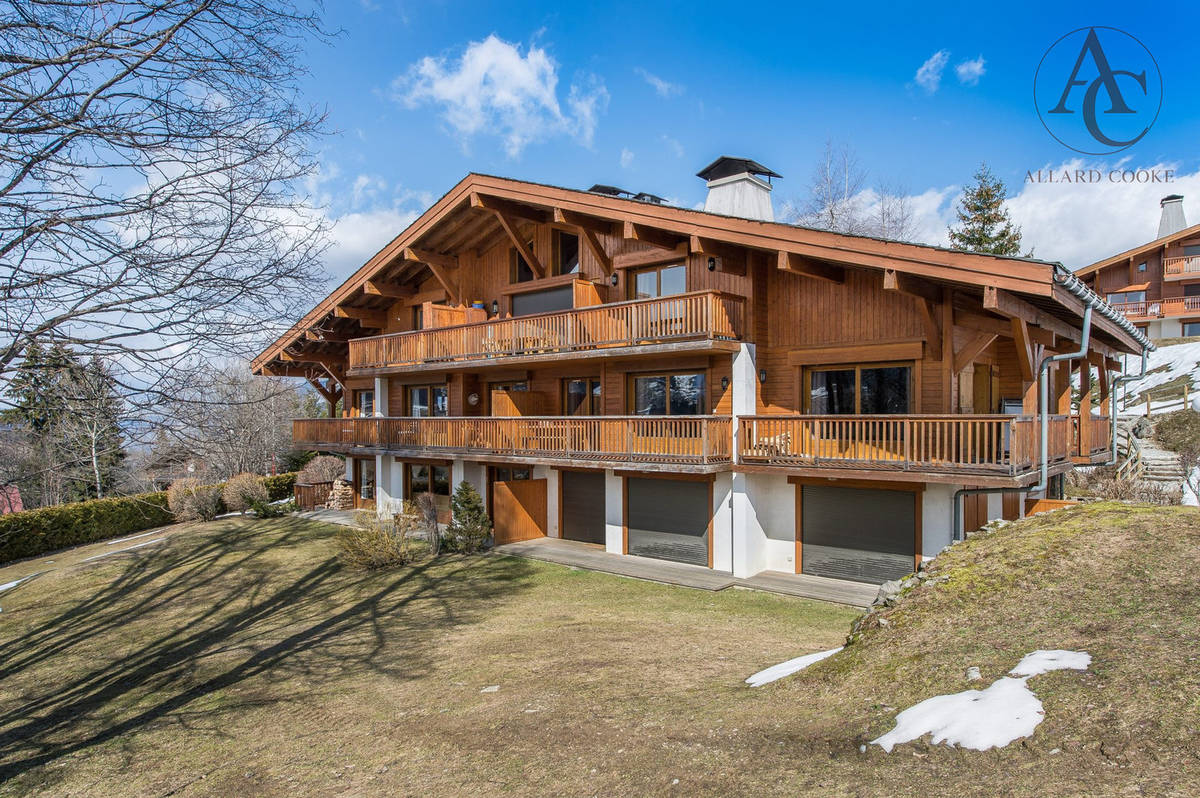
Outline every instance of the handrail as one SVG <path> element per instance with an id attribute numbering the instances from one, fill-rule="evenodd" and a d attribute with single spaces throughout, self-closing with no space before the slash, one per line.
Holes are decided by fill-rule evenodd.
<path id="1" fill-rule="evenodd" d="M 351 370 L 547 353 L 688 340 L 737 340 L 742 337 L 744 322 L 744 298 L 711 290 L 655 298 L 634 300 L 559 311 L 353 339 L 349 343 L 349 366 Z"/>

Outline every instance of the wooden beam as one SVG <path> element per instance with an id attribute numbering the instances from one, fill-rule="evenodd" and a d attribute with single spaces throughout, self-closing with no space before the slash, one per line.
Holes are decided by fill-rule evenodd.
<path id="1" fill-rule="evenodd" d="M 1026 319 L 1018 316 L 1013 316 L 1010 320 L 1012 334 L 1017 351 L 1018 364 L 1023 382 L 1028 383 L 1034 380 L 1035 376 L 1034 352 L 1032 343 L 1029 336 L 1028 323 Z"/>
<path id="2" fill-rule="evenodd" d="M 344 333 L 326 330 L 316 329 L 309 329 L 305 331 L 305 339 L 311 341 L 329 343 L 347 343 L 352 337 Z"/>
<path id="3" fill-rule="evenodd" d="M 573 227 L 583 231 L 589 231 L 595 234 L 614 235 L 614 225 L 612 221 L 556 208 L 553 211 L 553 222 Z"/>
<path id="4" fill-rule="evenodd" d="M 451 271 L 457 273 L 458 261 L 456 257 L 413 248 L 404 248 L 403 253 L 404 260 L 420 263 L 427 267 L 446 293 L 447 297 L 453 305 L 461 304 L 458 291 L 455 285 Z"/>
<path id="5" fill-rule="evenodd" d="M 687 246 L 685 242 L 672 250 L 666 250 L 658 248 L 616 255 L 612 258 L 614 269 L 626 269 L 659 264 L 675 261 L 686 261 L 687 255 Z"/>
<path id="6" fill-rule="evenodd" d="M 540 279 L 545 277 L 547 273 L 544 267 L 519 231 L 515 218 L 501 212 L 496 212 L 496 218 L 520 256 L 530 268 L 536 278 Z"/>
<path id="7" fill-rule="evenodd" d="M 582 239 L 594 258 L 600 266 L 606 276 L 611 276 L 614 271 L 614 265 L 612 257 L 608 255 L 602 243 L 594 232 L 585 228 L 581 228 L 580 231 Z"/>
<path id="8" fill-rule="evenodd" d="M 551 213 L 544 209 L 535 207 L 494 196 L 475 192 L 470 195 L 470 207 L 490 211 L 497 214 L 542 224 L 548 222 L 553 218 Z"/>
<path id="9" fill-rule="evenodd" d="M 984 308 L 1010 318 L 1021 316 L 1029 325 L 1046 330 L 1056 335 L 1077 343 L 1082 340 L 1082 330 L 1033 306 L 1024 300 L 1005 291 L 991 286 L 984 286 Z M 1093 334 L 1089 346 L 1108 356 L 1117 356 L 1118 351 L 1098 340 Z M 1063 303 L 1070 307 L 1067 297 L 1079 303 L 1078 311 L 1082 317 L 1083 310 L 1081 301 L 1064 291 L 1062 297 L 1055 295 L 1056 300 L 1062 299 Z M 1096 331 L 1098 322 L 1105 321 L 1111 328 L 1113 324 L 1094 312 L 1093 317 L 1093 333 Z"/>
<path id="10" fill-rule="evenodd" d="M 390 298 L 407 298 L 415 295 L 415 288 L 411 286 L 372 280 L 367 280 L 364 285 L 364 293 L 369 295 L 380 296 Z"/>
<path id="11" fill-rule="evenodd" d="M 843 284 L 845 280 L 845 268 L 817 261 L 788 252 L 780 250 L 777 255 L 777 268 L 782 271 L 836 284 Z"/>
<path id="12" fill-rule="evenodd" d="M 909 275 L 900 273 L 893 269 L 885 269 L 883 276 L 883 286 L 885 290 L 902 293 L 921 298 L 928 302 L 936 303 L 941 301 L 942 293 L 941 288 L 934 284 Z"/>
<path id="13" fill-rule="evenodd" d="M 334 316 L 356 320 L 362 327 L 378 329 L 384 329 L 387 324 L 387 314 L 383 311 L 379 311 L 353 307 L 339 306 L 334 307 Z"/>
<path id="14" fill-rule="evenodd" d="M 746 275 L 749 254 L 747 250 L 721 241 L 692 234 L 689 238 L 689 249 L 692 254 L 718 258 L 719 263 L 718 268 L 723 272 Z"/>
<path id="15" fill-rule="evenodd" d="M 1001 319 L 958 309 L 954 313 L 954 322 L 956 326 L 976 331 L 992 332 L 1001 337 L 1012 338 L 1012 327 L 1009 319 Z M 1030 327 L 1028 331 L 1031 339 L 1050 348 L 1055 348 L 1056 336 L 1052 333 L 1038 328 Z"/>
<path id="16" fill-rule="evenodd" d="M 954 354 L 954 373 L 959 373 L 995 341 L 998 336 L 987 332 L 979 332 L 965 346 Z"/>
<path id="17" fill-rule="evenodd" d="M 938 310 L 940 315 L 938 326 L 941 332 L 940 357 L 941 380 L 944 393 L 944 412 L 953 413 L 958 412 L 958 382 L 953 366 L 954 342 L 953 309 L 954 291 L 949 287 L 943 287 Z"/>
<path id="18" fill-rule="evenodd" d="M 937 304 L 931 301 L 918 298 L 918 306 L 927 341 L 930 348 L 929 357 L 934 360 L 942 361 L 942 335 Z"/>
<path id="19" fill-rule="evenodd" d="M 625 220 L 622 224 L 622 237 L 627 240 L 634 240 L 667 250 L 675 250 L 681 243 L 686 244 L 688 239 L 677 234 Z"/>

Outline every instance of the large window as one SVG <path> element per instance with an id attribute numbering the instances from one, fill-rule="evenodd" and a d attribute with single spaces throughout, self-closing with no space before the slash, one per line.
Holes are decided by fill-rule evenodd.
<path id="1" fill-rule="evenodd" d="M 657 266 L 639 270 L 634 273 L 633 278 L 630 282 L 632 294 L 631 299 L 651 298 L 682 294 L 686 292 L 686 265 L 677 263 Z"/>
<path id="2" fill-rule="evenodd" d="M 515 247 L 510 250 L 510 283 L 518 283 L 532 281 L 534 278 L 534 274 L 531 268 Z M 531 241 L 526 244 L 528 251 L 533 252 L 533 242 Z"/>
<path id="3" fill-rule="evenodd" d="M 428 385 L 426 386 L 409 386 L 408 391 L 409 416 L 416 417 L 448 416 L 448 391 L 446 385 Z"/>
<path id="4" fill-rule="evenodd" d="M 432 493 L 439 510 L 445 510 L 449 508 L 451 488 L 451 470 L 449 466 L 435 466 L 410 464 L 406 466 L 408 475 L 407 480 L 407 499 L 414 500 L 423 493 Z"/>
<path id="5" fill-rule="evenodd" d="M 374 390 L 362 390 L 356 392 L 357 401 L 356 406 L 359 415 L 365 417 L 369 417 L 374 415 Z"/>
<path id="6" fill-rule="evenodd" d="M 1200 322 L 1185 322 L 1182 326 L 1182 332 L 1185 337 L 1200 336 Z"/>
<path id="7" fill-rule="evenodd" d="M 704 373 L 688 373 L 638 376 L 632 377 L 632 413 L 638 415 L 703 415 L 706 411 L 706 377 Z"/>
<path id="8" fill-rule="evenodd" d="M 512 316 L 521 316 L 572 309 L 574 297 L 573 286 L 568 285 L 544 290 L 513 294 L 511 301 Z"/>
<path id="9" fill-rule="evenodd" d="M 896 364 L 882 364 L 866 366 L 847 366 L 832 368 L 814 368 L 805 370 L 806 412 L 816 415 L 857 414 L 861 415 L 904 414 L 910 412 L 912 366 Z"/>
<path id="10" fill-rule="evenodd" d="M 579 239 L 577 235 L 556 229 L 554 236 L 555 243 L 553 268 L 555 274 L 571 274 L 580 272 L 579 245 Z"/>
<path id="11" fill-rule="evenodd" d="M 363 501 L 373 501 L 375 497 L 375 460 L 371 458 L 355 458 L 356 467 L 355 472 L 357 487 L 358 498 Z"/>
<path id="12" fill-rule="evenodd" d="M 1146 302 L 1146 293 L 1143 289 L 1136 291 L 1115 292 L 1107 294 L 1107 301 L 1111 304 L 1117 304 L 1141 302 Z"/>
<path id="13" fill-rule="evenodd" d="M 601 381 L 597 378 L 573 378 L 563 380 L 563 405 L 567 416 L 592 416 L 601 414 Z"/>

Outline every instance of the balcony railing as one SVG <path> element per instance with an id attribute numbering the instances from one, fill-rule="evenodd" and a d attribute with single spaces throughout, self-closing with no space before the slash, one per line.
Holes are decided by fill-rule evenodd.
<path id="1" fill-rule="evenodd" d="M 949 471 L 1012 476 L 1030 471 L 1040 460 L 1039 423 L 1034 416 L 975 415 L 919 416 L 878 415 L 874 416 L 750 416 L 740 418 L 739 459 L 742 463 L 793 466 L 821 466 L 865 469 Z M 1052 463 L 1069 459 L 1072 440 L 1071 419 L 1066 416 L 1049 417 L 1049 452 Z"/>
<path id="2" fill-rule="evenodd" d="M 1113 307 L 1131 319 L 1159 318 L 1190 315 L 1200 313 L 1200 296 L 1183 296 L 1137 302 L 1113 303 Z"/>
<path id="3" fill-rule="evenodd" d="M 357 370 L 460 361 L 473 361 L 523 355 L 582 351 L 594 349 L 699 340 L 738 340 L 743 336 L 744 299 L 712 290 L 660 298 L 639 300 L 476 323 L 356 339 L 349 342 L 349 369 Z"/>
<path id="4" fill-rule="evenodd" d="M 1072 428 L 1072 450 L 1075 455 L 1089 459 L 1111 453 L 1112 436 L 1112 429 L 1109 416 L 1087 414 L 1071 416 Z"/>
<path id="5" fill-rule="evenodd" d="M 1177 257 L 1163 258 L 1163 269 L 1164 277 L 1171 279 L 1183 279 L 1189 277 L 1200 277 L 1200 256 L 1185 256 Z"/>
<path id="6" fill-rule="evenodd" d="M 351 453 L 358 448 L 397 452 L 410 451 L 474 455 L 498 455 L 515 458 L 556 459 L 573 462 L 640 463 L 700 465 L 730 463 L 732 451 L 731 418 L 712 416 L 660 417 L 628 416 L 576 417 L 524 417 L 361 418 L 337 419 L 298 419 L 293 422 L 293 437 L 296 445 Z"/>

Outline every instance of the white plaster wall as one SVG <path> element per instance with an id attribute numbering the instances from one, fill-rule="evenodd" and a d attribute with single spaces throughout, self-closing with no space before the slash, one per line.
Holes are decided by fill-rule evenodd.
<path id="1" fill-rule="evenodd" d="M 345 464 L 344 479 L 348 482 L 353 483 L 353 457 L 346 457 L 344 463 Z"/>
<path id="2" fill-rule="evenodd" d="M 1182 326 L 1182 320 L 1178 318 L 1166 318 L 1156 322 L 1151 322 L 1148 328 L 1150 338 L 1162 338 L 1181 337 L 1183 333 Z M 1158 329 L 1155 328 L 1157 324 Z"/>
<path id="3" fill-rule="evenodd" d="M 374 380 L 374 415 L 384 417 L 389 415 L 388 378 L 376 376 Z"/>
<path id="4" fill-rule="evenodd" d="M 465 480 L 474 487 L 481 497 L 486 498 L 486 468 L 483 464 L 464 460 L 457 457 L 451 464 L 452 478 L 451 492 L 453 492 L 461 482 Z"/>
<path id="5" fill-rule="evenodd" d="M 924 559 L 932 558 L 951 543 L 951 513 L 954 493 L 962 485 L 949 485 L 928 483 L 922 495 L 922 555 Z"/>
<path id="6" fill-rule="evenodd" d="M 712 526 L 713 566 L 714 570 L 729 572 L 733 570 L 734 517 L 733 502 L 733 472 L 722 472 L 715 475 L 713 489 Z"/>
<path id="7" fill-rule="evenodd" d="M 786 474 L 742 474 L 745 478 L 748 512 L 743 526 L 747 541 L 747 560 L 744 566 L 747 576 L 765 570 L 789 573 L 795 572 L 795 486 L 787 481 Z"/>
<path id="8" fill-rule="evenodd" d="M 534 465 L 532 475 L 534 479 L 547 479 L 547 536 L 556 538 L 561 536 L 559 528 L 559 500 L 560 496 L 559 483 L 559 471 L 545 465 Z"/>
<path id="9" fill-rule="evenodd" d="M 613 469 L 607 469 L 605 473 L 605 516 L 606 526 L 605 539 L 606 543 L 605 548 L 608 553 L 623 554 L 623 489 L 622 478 L 615 475 Z"/>
<path id="10" fill-rule="evenodd" d="M 990 521 L 1003 518 L 1003 494 L 999 493 L 987 494 L 987 519 Z"/>

